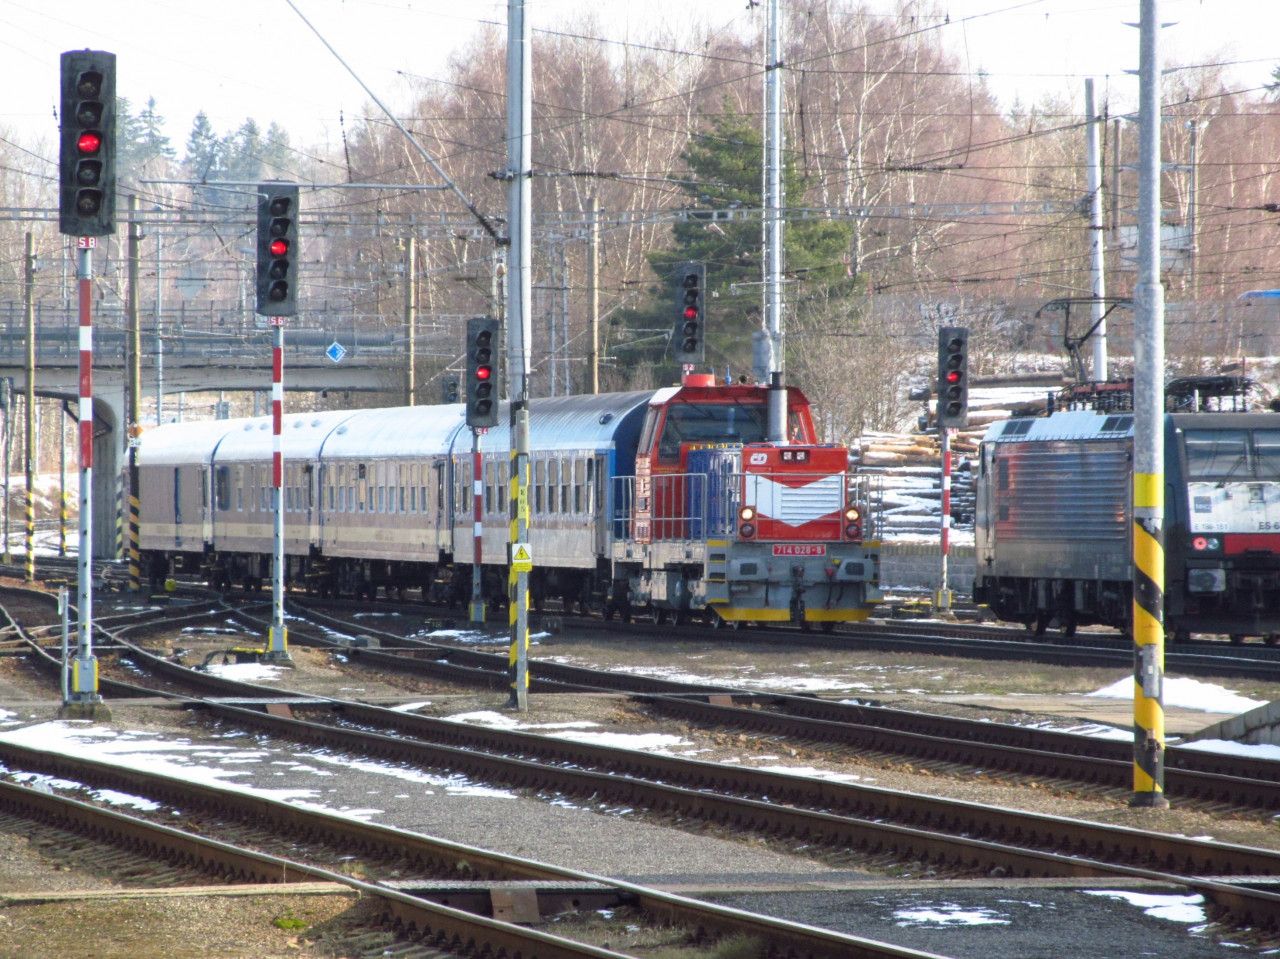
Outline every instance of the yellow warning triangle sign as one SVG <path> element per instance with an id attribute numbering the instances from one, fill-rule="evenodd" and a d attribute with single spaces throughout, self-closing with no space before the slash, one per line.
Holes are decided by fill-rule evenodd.
<path id="1" fill-rule="evenodd" d="M 513 561 L 517 563 L 528 563 L 532 562 L 532 557 L 526 545 L 522 544 L 517 544 L 513 554 Z"/>

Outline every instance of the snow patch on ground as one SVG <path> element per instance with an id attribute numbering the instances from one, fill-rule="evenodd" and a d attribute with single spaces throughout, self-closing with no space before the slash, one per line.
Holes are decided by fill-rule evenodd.
<path id="1" fill-rule="evenodd" d="M 211 664 L 205 667 L 206 671 L 213 675 L 230 680 L 242 682 L 272 682 L 281 679 L 285 668 L 273 665 L 257 663 L 231 663 L 229 664 Z"/>
<path id="2" fill-rule="evenodd" d="M 1253 700 L 1239 695 L 1218 685 L 1185 678 L 1173 678 L 1165 677 L 1162 700 L 1165 707 L 1176 707 L 1211 712 L 1237 714 L 1267 704 L 1263 701 Z M 1134 696 L 1134 679 L 1127 677 L 1087 695 L 1094 697 L 1131 700 Z"/>
<path id="3" fill-rule="evenodd" d="M 1151 894 L 1120 890 L 1083 890 L 1088 895 L 1101 896 L 1127 902 L 1143 910 L 1146 915 L 1161 919 L 1189 924 L 1203 923 L 1208 920 L 1203 906 L 1204 897 L 1197 894 L 1183 895 L 1163 894 Z"/>

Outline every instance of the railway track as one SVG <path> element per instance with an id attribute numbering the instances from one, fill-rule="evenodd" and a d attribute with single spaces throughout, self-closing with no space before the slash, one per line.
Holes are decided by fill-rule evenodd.
<path id="1" fill-rule="evenodd" d="M 201 700 L 196 708 L 224 724 L 343 752 L 462 772 L 474 778 L 599 802 L 641 805 L 665 816 L 700 819 L 725 827 L 822 845 L 833 852 L 856 850 L 863 856 L 919 865 L 951 875 L 1120 876 L 1176 883 L 1197 890 L 1235 923 L 1280 929 L 1280 894 L 1220 877 L 1280 877 L 1279 853 L 981 806 L 932 797 L 554 740 L 527 734 L 482 729 L 341 700 L 283 695 L 281 691 L 197 673 L 196 683 L 220 698 Z M 193 672 L 137 649 L 150 670 Z M 671 709 L 697 702 L 699 697 L 646 694 Z M 702 697 L 733 700 L 733 693 L 704 691 Z M 245 700 L 275 700 L 269 713 Z M 403 662 L 415 662 L 397 652 L 377 651 Z M 842 724 L 801 716 L 806 723 Z M 1044 756 L 1060 764 L 1064 753 Z M 739 709 L 706 701 L 706 707 Z M 358 657 L 374 651 L 352 650 Z"/>
<path id="2" fill-rule="evenodd" d="M 107 853 L 106 861 L 124 866 L 143 881 L 159 875 L 176 881 L 196 873 L 233 881 L 263 883 L 321 881 L 341 884 L 377 902 L 382 916 L 411 939 L 424 939 L 434 948 L 462 955 L 514 955 L 560 959 L 626 957 L 621 953 L 491 918 L 501 904 L 517 897 L 538 916 L 592 908 L 627 907 L 654 925 L 674 925 L 685 929 L 691 942 L 736 937 L 757 942 L 765 952 L 817 959 L 927 959 L 931 954 L 721 907 L 635 885 L 553 867 L 235 791 L 1 742 L 0 755 L 10 774 L 35 771 L 105 788 L 119 789 L 164 804 L 153 816 L 171 819 L 177 809 L 193 828 L 179 829 L 138 816 L 127 815 L 52 792 L 0 781 L 0 815 L 45 823 L 60 831 L 124 851 Z M 364 878 L 356 878 L 336 868 L 357 849 Z M 210 833 L 233 836 L 233 841 L 210 838 Z M 290 855 L 261 851 L 265 844 Z"/>
<path id="3" fill-rule="evenodd" d="M 531 666 L 534 691 L 608 691 L 632 694 L 650 710 L 703 726 L 740 729 L 802 743 L 819 742 L 887 756 L 948 765 L 965 775 L 974 768 L 1101 789 L 1118 795 L 1132 788 L 1132 744 L 1043 729 L 793 695 L 737 690 L 727 686 L 698 685 L 537 660 Z M 1280 810 L 1280 761 L 1170 746 L 1166 753 L 1166 790 L 1172 797 L 1214 809 Z M 352 648 L 347 654 L 358 661 L 501 689 L 508 685 L 506 656 L 408 638 L 361 624 L 360 629 L 387 644 L 382 649 Z M 312 610 L 307 614 L 332 630 L 354 629 L 349 622 Z"/>

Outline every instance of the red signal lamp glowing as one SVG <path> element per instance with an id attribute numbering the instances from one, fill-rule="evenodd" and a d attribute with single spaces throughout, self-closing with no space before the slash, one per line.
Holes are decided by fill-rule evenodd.
<path id="1" fill-rule="evenodd" d="M 289 250 L 289 244 L 287 240 L 278 237 L 270 242 L 269 251 L 272 256 L 283 256 L 287 254 Z"/>
<path id="2" fill-rule="evenodd" d="M 962 374 L 956 370 L 951 370 L 946 373 L 945 377 L 947 382 L 951 384 L 958 383 L 962 378 Z"/>
<path id="3" fill-rule="evenodd" d="M 492 368 L 488 366 L 478 366 L 475 371 L 475 375 L 478 380 L 485 381 L 489 380 L 492 375 Z"/>
<path id="4" fill-rule="evenodd" d="M 98 153 L 102 145 L 102 138 L 100 134 L 94 131 L 85 131 L 80 134 L 77 141 L 77 149 L 82 154 L 94 154 Z"/>
<path id="5" fill-rule="evenodd" d="M 692 320 L 698 318 L 698 312 L 696 308 L 697 307 L 689 306 L 684 309 L 683 317 L 687 320 Z"/>

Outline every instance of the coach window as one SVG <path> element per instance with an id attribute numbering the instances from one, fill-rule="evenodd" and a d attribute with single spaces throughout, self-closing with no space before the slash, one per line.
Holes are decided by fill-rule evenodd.
<path id="1" fill-rule="evenodd" d="M 570 504 L 570 487 L 572 480 L 572 466 L 574 461 L 570 458 L 565 458 L 560 465 L 560 512 L 568 515 Z"/>
<path id="2" fill-rule="evenodd" d="M 545 479 L 546 464 L 544 460 L 539 459 L 534 461 L 533 490 L 534 488 L 534 513 L 543 513 L 543 486 Z"/>
<path id="3" fill-rule="evenodd" d="M 579 458 L 574 460 L 574 501 L 573 506 L 575 514 L 582 514 L 584 510 L 584 488 L 586 480 L 587 461 Z"/>
<path id="4" fill-rule="evenodd" d="M 557 490 L 560 461 L 553 458 L 548 461 L 546 482 L 547 486 L 547 513 L 554 514 L 558 512 L 558 497 Z"/>
<path id="5" fill-rule="evenodd" d="M 596 458 L 588 457 L 586 464 L 586 514 L 595 516 L 596 508 L 596 487 L 598 472 L 596 466 Z"/>
<path id="6" fill-rule="evenodd" d="M 235 475 L 236 497 L 236 511 L 243 511 L 244 473 L 243 468 L 237 466 Z"/>

